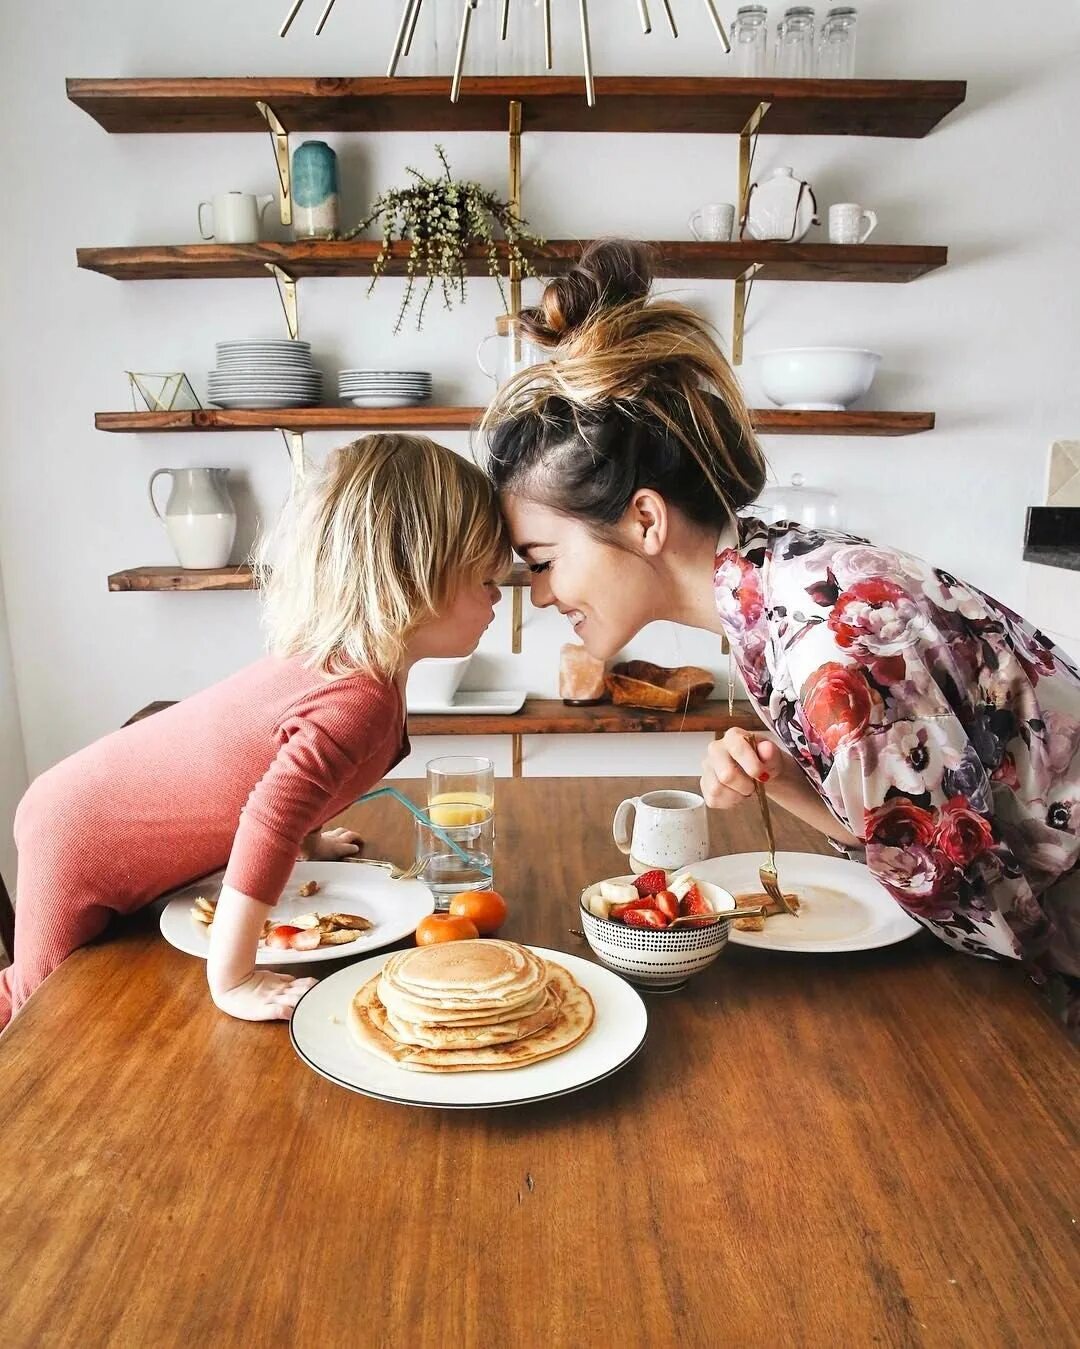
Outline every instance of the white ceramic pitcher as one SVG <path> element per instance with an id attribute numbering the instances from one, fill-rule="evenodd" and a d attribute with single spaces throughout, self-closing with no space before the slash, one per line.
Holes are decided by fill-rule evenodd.
<path id="1" fill-rule="evenodd" d="M 199 202 L 198 217 L 200 233 L 203 239 L 234 243 L 258 242 L 260 235 L 260 228 L 265 210 L 275 199 L 274 194 L 255 195 L 236 191 L 230 191 L 213 196 L 212 200 Z M 207 230 L 203 213 L 205 208 L 211 212 L 211 227 Z"/>
<path id="2" fill-rule="evenodd" d="M 482 371 L 496 382 L 497 386 L 501 387 L 516 375 L 535 364 L 551 359 L 551 353 L 528 340 L 523 333 L 520 320 L 510 314 L 501 314 L 496 319 L 496 332 L 482 339 L 477 348 L 477 361 Z M 495 343 L 494 364 L 490 366 L 485 363 L 486 349 L 490 343 Z"/>
<path id="3" fill-rule="evenodd" d="M 160 468 L 151 475 L 148 489 L 153 512 L 164 525 L 181 566 L 190 569 L 210 569 L 227 566 L 236 533 L 236 513 L 226 484 L 227 468 L 196 467 L 180 469 Z M 160 475 L 169 475 L 173 482 L 163 515 L 154 497 L 154 483 Z"/>

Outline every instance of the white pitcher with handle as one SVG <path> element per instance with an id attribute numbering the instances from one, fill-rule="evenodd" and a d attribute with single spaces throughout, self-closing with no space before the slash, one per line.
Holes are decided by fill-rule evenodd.
<path id="1" fill-rule="evenodd" d="M 501 387 L 515 376 L 531 366 L 551 359 L 551 352 L 528 340 L 520 320 L 513 315 L 503 314 L 496 317 L 496 332 L 482 339 L 477 348 L 476 357 L 481 370 Z M 495 342 L 494 361 L 490 366 L 486 361 L 491 359 L 486 349 L 491 342 Z"/>
<path id="2" fill-rule="evenodd" d="M 237 523 L 235 510 L 226 484 L 227 468 L 198 467 L 181 469 L 160 468 L 151 475 L 148 488 L 152 510 L 165 527 L 181 566 L 188 569 L 212 569 L 227 566 L 234 541 Z M 154 497 L 154 482 L 162 475 L 170 475 L 172 486 L 163 515 Z"/>

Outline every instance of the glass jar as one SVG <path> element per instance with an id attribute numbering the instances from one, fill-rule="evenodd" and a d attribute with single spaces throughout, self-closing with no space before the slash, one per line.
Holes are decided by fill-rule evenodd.
<path id="1" fill-rule="evenodd" d="M 834 7 L 829 10 L 821 28 L 818 56 L 818 74 L 824 78 L 853 78 L 855 71 L 855 54 L 857 11 L 854 7 Z"/>
<path id="2" fill-rule="evenodd" d="M 762 519 L 771 526 L 784 521 L 796 522 L 809 529 L 838 530 L 840 526 L 837 495 L 824 489 L 806 487 L 802 473 L 792 473 L 789 483 L 767 487 L 749 508 L 747 513 Z"/>
<path id="3" fill-rule="evenodd" d="M 739 8 L 731 27 L 731 34 L 733 69 L 736 76 L 751 78 L 761 77 L 767 74 L 767 8 L 762 5 L 746 5 Z"/>
<path id="4" fill-rule="evenodd" d="M 780 78 L 811 78 L 815 72 L 815 10 L 810 6 L 796 6 L 788 9 L 778 26 L 777 33 L 775 73 Z"/>

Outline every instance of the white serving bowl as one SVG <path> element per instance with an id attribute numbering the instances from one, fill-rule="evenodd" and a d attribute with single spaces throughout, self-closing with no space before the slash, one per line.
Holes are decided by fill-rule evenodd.
<path id="1" fill-rule="evenodd" d="M 877 353 L 863 349 L 824 347 L 807 347 L 768 351 L 757 357 L 761 387 L 767 397 L 782 408 L 796 410 L 842 411 L 869 391 L 882 357 Z"/>
<path id="2" fill-rule="evenodd" d="M 419 661 L 410 670 L 407 681 L 406 700 L 407 706 L 415 705 L 422 706 L 430 705 L 451 706 L 471 656 L 457 658 L 432 658 Z"/>
<path id="3" fill-rule="evenodd" d="M 688 979 L 710 966 L 727 946 L 730 920 L 699 927 L 688 926 L 671 929 L 654 929 L 631 927 L 619 921 L 598 918 L 585 907 L 589 897 L 598 892 L 601 882 L 597 882 L 583 891 L 579 905 L 583 929 L 590 947 L 603 965 L 638 986 L 656 992 L 674 991 L 684 986 Z M 734 908 L 735 899 L 717 887 L 709 887 L 714 893 L 726 895 Z M 632 883 L 636 877 L 631 875 L 607 878 Z"/>

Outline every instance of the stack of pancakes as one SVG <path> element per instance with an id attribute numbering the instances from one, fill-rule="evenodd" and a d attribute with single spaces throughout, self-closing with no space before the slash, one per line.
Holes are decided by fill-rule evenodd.
<path id="1" fill-rule="evenodd" d="M 442 943 L 400 952 L 390 957 L 380 972 L 357 992 L 350 1007 L 350 1028 L 362 1048 L 403 1068 L 428 1072 L 486 1071 L 527 1065 L 563 1052 L 586 1036 L 595 1017 L 591 998 L 567 970 L 514 943 L 489 939 Z"/>

